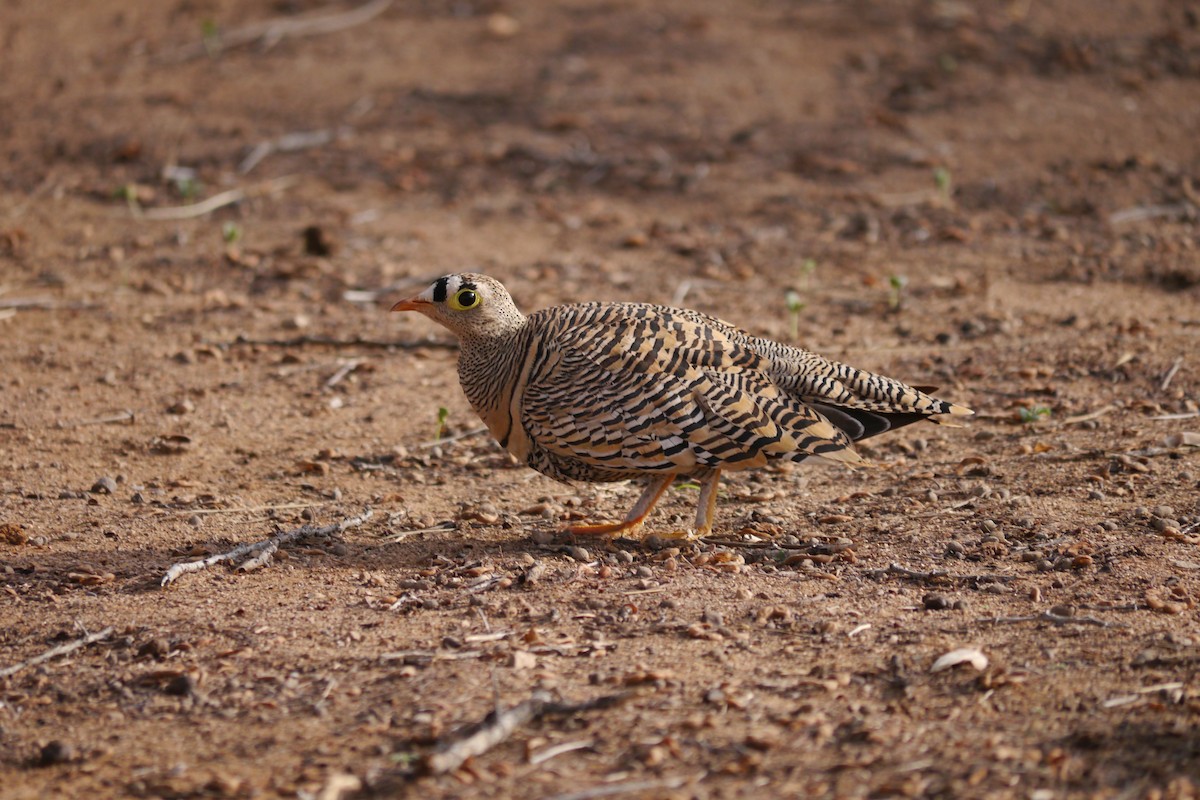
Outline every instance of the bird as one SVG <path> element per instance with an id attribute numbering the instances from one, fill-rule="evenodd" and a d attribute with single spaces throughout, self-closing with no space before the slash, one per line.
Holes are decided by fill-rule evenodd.
<path id="1" fill-rule="evenodd" d="M 393 304 L 392 312 L 416 311 L 447 328 L 459 341 L 457 372 L 466 398 L 498 443 L 520 462 L 549 477 L 570 483 L 644 479 L 645 490 L 621 521 L 575 524 L 567 533 L 635 537 L 661 496 L 679 478 L 700 484 L 694 528 L 663 534 L 688 539 L 712 534 L 719 481 L 723 472 L 760 468 L 774 461 L 800 462 L 812 456 L 853 466 L 866 463 L 853 442 L 925 419 L 939 424 L 974 413 L 970 408 L 931 396 L 934 388 L 909 386 L 899 381 L 827 359 L 812 352 L 753 335 L 715 317 L 691 310 L 644 303 L 588 302 L 554 306 L 523 315 L 501 281 L 486 275 L 469 272 L 443 275 L 418 294 Z"/>

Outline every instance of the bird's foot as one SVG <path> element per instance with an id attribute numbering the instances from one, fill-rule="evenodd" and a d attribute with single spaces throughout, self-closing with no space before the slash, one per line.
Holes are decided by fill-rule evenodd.
<path id="1" fill-rule="evenodd" d="M 564 533 L 571 535 L 596 536 L 604 536 L 615 539 L 618 535 L 633 536 L 641 527 L 641 522 L 624 522 L 591 523 L 572 525 L 565 528 Z"/>

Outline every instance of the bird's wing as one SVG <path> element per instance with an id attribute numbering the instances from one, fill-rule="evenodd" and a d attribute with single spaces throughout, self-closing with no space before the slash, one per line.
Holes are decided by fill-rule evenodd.
<path id="1" fill-rule="evenodd" d="M 532 441 L 552 452 L 607 471 L 669 470 L 684 473 L 703 467 L 753 466 L 773 457 L 799 459 L 812 454 L 857 463 L 849 438 L 810 407 L 787 396 L 775 386 L 766 371 L 767 360 L 729 335 L 734 330 L 703 316 L 651 306 L 597 304 L 556 308 L 538 321 L 542 332 L 535 340 L 534 360 L 521 396 L 521 422 Z"/>
<path id="2" fill-rule="evenodd" d="M 973 414 L 970 409 L 932 396 L 932 388 L 910 386 L 894 379 L 827 359 L 811 352 L 766 340 L 747 337 L 744 343 L 770 363 L 766 368 L 774 383 L 793 398 L 815 407 L 839 425 L 844 421 L 853 438 L 863 438 L 921 419 L 943 422 L 946 418 Z"/>

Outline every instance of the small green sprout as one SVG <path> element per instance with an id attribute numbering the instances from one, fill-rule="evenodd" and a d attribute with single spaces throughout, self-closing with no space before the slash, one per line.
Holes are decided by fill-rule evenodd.
<path id="1" fill-rule="evenodd" d="M 933 173 L 935 185 L 940 195 L 948 204 L 951 199 L 952 187 L 952 176 L 950 171 L 944 167 L 936 167 Z"/>
<path id="2" fill-rule="evenodd" d="M 174 178 L 172 182 L 175 190 L 183 199 L 190 202 L 194 200 L 200 193 L 202 186 L 198 179 L 193 176 L 182 176 Z"/>
<path id="3" fill-rule="evenodd" d="M 785 294 L 784 301 L 789 312 L 791 337 L 794 341 L 799 338 L 799 318 L 807 304 L 804 300 L 802 293 L 807 292 L 811 289 L 813 275 L 817 267 L 817 263 L 812 257 L 803 261 L 799 269 L 800 290 L 794 289 L 788 289 Z"/>
<path id="4" fill-rule="evenodd" d="M 220 52 L 221 46 L 219 29 L 214 19 L 207 18 L 202 21 L 201 26 L 202 41 L 205 51 L 210 58 L 214 58 Z"/>
<path id="5" fill-rule="evenodd" d="M 801 263 L 800 272 L 802 287 L 806 291 L 811 288 L 812 280 L 814 274 L 817 268 L 817 263 L 815 259 L 807 258 Z"/>
<path id="6" fill-rule="evenodd" d="M 228 244 L 233 244 L 239 241 L 242 237 L 242 232 L 239 226 L 230 220 L 222 224 L 222 237 L 224 242 Z"/>
<path id="7" fill-rule="evenodd" d="M 1030 424 L 1037 422 L 1042 419 L 1050 417 L 1052 413 L 1051 408 L 1044 406 L 1034 406 L 1029 408 L 1024 407 L 1018 408 L 1018 413 L 1021 423 Z"/>
<path id="8" fill-rule="evenodd" d="M 806 305 L 802 300 L 801 294 L 795 290 L 789 289 L 785 294 L 785 302 L 789 312 L 790 324 L 790 332 L 792 340 L 797 340 L 799 337 L 799 323 L 800 315 Z"/>
<path id="9" fill-rule="evenodd" d="M 895 312 L 900 310 L 903 304 L 904 298 L 904 290 L 908 284 L 909 280 L 906 276 L 896 274 L 892 274 L 888 279 L 890 290 L 889 292 L 888 305 L 890 311 Z"/>
<path id="10" fill-rule="evenodd" d="M 417 764 L 420 760 L 419 754 L 409 751 L 391 753 L 388 757 L 391 762 L 403 768 L 408 768 Z"/>
<path id="11" fill-rule="evenodd" d="M 439 440 L 445 435 L 447 423 L 450 412 L 447 407 L 439 407 L 437 411 L 437 425 L 435 433 L 435 440 Z"/>
<path id="12" fill-rule="evenodd" d="M 135 216 L 140 215 L 140 205 L 138 199 L 138 195 L 137 186 L 131 182 L 117 187 L 113 192 L 114 197 L 124 200 L 130 211 Z"/>

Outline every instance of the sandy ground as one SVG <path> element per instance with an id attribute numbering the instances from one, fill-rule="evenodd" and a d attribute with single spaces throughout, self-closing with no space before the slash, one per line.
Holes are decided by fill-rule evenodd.
<path id="1" fill-rule="evenodd" d="M 1200 6 L 1182 2 L 755 2 L 231 2 L 94 2 L 70 7 L 10 0 L 0 4 L 0 335 L 0 671 L 92 633 L 96 642 L 0 677 L 0 796 L 18 798 L 399 797 L 1192 797 L 1200 777 L 1198 411 L 1200 107 Z M 436 276 L 469 267 L 500 277 L 525 309 L 592 298 L 685 304 L 771 337 L 939 390 L 979 412 L 963 429 L 916 426 L 864 444 L 874 469 L 805 466 L 734 475 L 725 482 L 714 537 L 701 543 L 572 541 L 557 533 L 568 520 L 622 515 L 639 487 L 557 484 L 513 463 L 478 427 L 457 383 L 451 337 L 424 318 L 385 311 Z M 373 517 L 337 536 L 293 542 L 257 571 L 220 564 L 159 587 L 169 566 L 306 525 L 331 526 L 369 509 Z M 437 756 L 495 711 L 515 725 L 493 747 L 455 767 Z M 664 531 L 691 517 L 696 491 L 678 486 L 651 522 Z M 969 663 L 934 671 L 937 658 L 964 647 Z"/>

